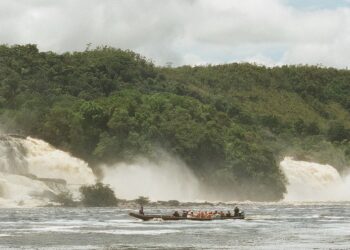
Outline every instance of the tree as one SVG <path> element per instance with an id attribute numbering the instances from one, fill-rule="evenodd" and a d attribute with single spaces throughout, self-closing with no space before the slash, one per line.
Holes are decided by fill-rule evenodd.
<path id="1" fill-rule="evenodd" d="M 350 135 L 349 130 L 345 128 L 343 124 L 342 124 L 337 121 L 332 121 L 334 122 L 331 122 L 328 130 L 327 133 L 328 138 L 332 141 L 342 141 L 346 139 L 349 139 Z"/>
<path id="2" fill-rule="evenodd" d="M 143 206 L 144 206 L 150 203 L 150 201 L 148 197 L 140 196 L 136 199 L 135 200 L 135 201 L 138 205 Z"/>
<path id="3" fill-rule="evenodd" d="M 294 128 L 298 135 L 302 135 L 305 130 L 306 124 L 305 126 L 305 122 L 301 119 L 298 119 L 294 124 Z"/>
<path id="4" fill-rule="evenodd" d="M 305 131 L 308 135 L 317 135 L 321 133 L 319 132 L 321 132 L 319 127 L 317 123 L 316 122 L 312 122 L 306 126 Z"/>

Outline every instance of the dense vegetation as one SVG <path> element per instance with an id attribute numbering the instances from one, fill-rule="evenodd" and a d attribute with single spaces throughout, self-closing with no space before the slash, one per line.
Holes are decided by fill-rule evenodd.
<path id="1" fill-rule="evenodd" d="M 278 167 L 278 161 L 285 155 L 334 164 L 340 171 L 349 166 L 350 158 L 350 71 L 312 66 L 286 66 L 270 68 L 248 64 L 233 64 L 170 68 L 158 67 L 134 52 L 105 47 L 79 52 L 59 54 L 51 52 L 39 52 L 35 45 L 11 46 L 1 45 L 0 50 L 0 110 L 2 127 L 6 130 L 39 137 L 54 145 L 88 161 L 93 168 L 100 163 L 131 160 L 136 154 L 154 158 L 159 147 L 175 155 L 180 156 L 209 188 L 226 195 L 226 199 L 276 200 L 282 198 L 285 188 L 285 179 Z"/>

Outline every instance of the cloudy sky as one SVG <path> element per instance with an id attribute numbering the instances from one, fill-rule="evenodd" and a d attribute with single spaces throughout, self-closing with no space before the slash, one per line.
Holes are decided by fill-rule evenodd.
<path id="1" fill-rule="evenodd" d="M 171 62 L 175 65 L 237 62 L 246 61 L 269 65 L 290 64 L 315 64 L 343 68 L 350 66 L 350 0 L 0 0 L 0 43 L 11 44 L 36 43 L 41 50 L 61 52 L 85 49 L 88 42 L 93 46 L 104 45 L 133 50 L 151 59 L 157 64 Z"/>

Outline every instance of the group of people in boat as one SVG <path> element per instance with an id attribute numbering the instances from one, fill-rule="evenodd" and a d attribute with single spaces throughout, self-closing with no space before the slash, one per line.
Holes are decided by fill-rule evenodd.
<path id="1" fill-rule="evenodd" d="M 242 213 L 237 206 L 234 209 L 233 215 L 230 211 L 227 211 L 226 213 L 222 211 L 193 211 L 183 210 L 182 214 L 180 215 L 181 214 L 177 211 L 176 210 L 173 214 L 174 217 L 180 217 L 193 218 L 210 219 L 226 217 L 233 217 L 231 216 L 238 217 L 242 215 Z"/>
<path id="2" fill-rule="evenodd" d="M 208 219 L 212 219 L 226 217 L 239 217 L 243 215 L 243 211 L 242 213 L 239 208 L 236 206 L 234 209 L 233 214 L 229 211 L 226 212 L 226 213 L 222 211 L 199 211 L 183 210 L 181 216 L 180 213 L 177 211 L 176 210 L 173 214 L 174 217 L 196 218 Z M 139 214 L 144 215 L 144 210 L 142 205 L 139 211 Z"/>

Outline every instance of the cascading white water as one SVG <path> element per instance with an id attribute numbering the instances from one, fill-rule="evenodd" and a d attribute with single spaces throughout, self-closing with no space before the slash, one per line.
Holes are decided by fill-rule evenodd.
<path id="1" fill-rule="evenodd" d="M 71 191 L 76 197 L 79 187 L 82 185 L 95 183 L 95 177 L 92 171 L 85 162 L 53 147 L 44 141 L 28 137 L 22 138 L 7 136 L 0 136 L 0 206 L 16 206 L 20 205 L 27 206 L 35 206 L 46 205 L 52 195 L 57 194 L 63 191 Z"/>
<path id="2" fill-rule="evenodd" d="M 130 199 L 134 199 L 141 195 L 149 197 L 152 200 L 169 200 L 192 201 L 198 199 L 199 189 L 199 182 L 195 176 L 183 162 L 162 152 L 157 161 L 153 161 L 143 158 L 137 158 L 134 162 L 129 164 L 125 163 L 116 164 L 112 166 L 103 166 L 102 168 L 104 175 L 103 182 L 110 185 L 114 190 L 116 194 L 119 198 Z"/>
<path id="3" fill-rule="evenodd" d="M 284 196 L 286 201 L 350 201 L 350 176 L 342 177 L 335 168 L 329 165 L 324 165 L 316 163 L 303 161 L 298 161 L 294 160 L 290 157 L 287 157 L 279 164 L 288 181 L 287 190 L 287 194 Z"/>
<path id="4" fill-rule="evenodd" d="M 87 184 L 91 184 L 95 182 L 95 178 L 92 172 L 91 168 L 89 168 L 87 163 L 80 159 L 73 157 L 67 153 L 60 150 L 56 149 L 47 143 L 41 140 L 35 139 L 28 137 L 23 143 L 24 147 L 31 150 L 27 150 L 26 159 L 28 163 L 28 172 L 40 178 L 45 178 L 62 179 L 66 181 L 68 185 L 75 186 L 79 186 Z"/>

